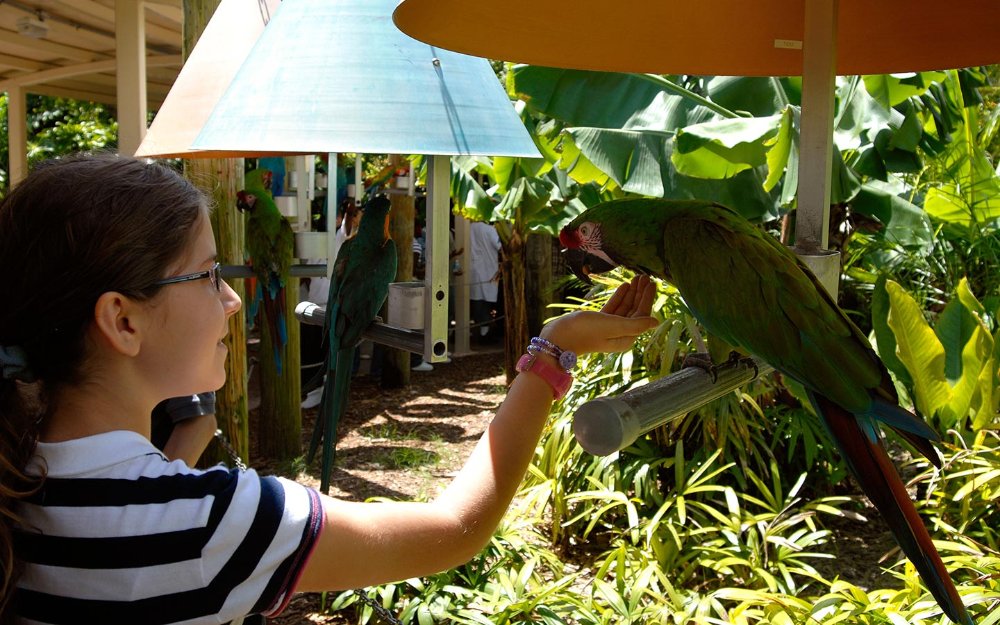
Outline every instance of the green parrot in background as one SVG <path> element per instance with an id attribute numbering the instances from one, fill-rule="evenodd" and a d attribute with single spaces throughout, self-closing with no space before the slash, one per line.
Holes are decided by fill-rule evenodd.
<path id="1" fill-rule="evenodd" d="M 246 173 L 244 189 L 237 192 L 237 208 L 247 213 L 249 217 L 246 226 L 246 244 L 256 281 L 256 288 L 248 313 L 250 320 L 255 318 L 259 301 L 264 303 L 264 314 L 274 348 L 274 357 L 278 374 L 282 372 L 282 362 L 281 353 L 288 341 L 287 324 L 285 317 L 286 293 L 285 289 L 294 248 L 294 234 L 290 224 L 281 214 L 270 192 L 272 173 L 266 169 L 258 168 Z"/>
<path id="2" fill-rule="evenodd" d="M 321 477 L 321 492 L 328 493 L 336 440 L 337 425 L 346 407 L 356 348 L 362 337 L 362 333 L 375 319 L 387 297 L 390 283 L 395 279 L 397 268 L 397 249 L 389 233 L 390 200 L 383 196 L 376 196 L 365 205 L 356 234 L 343 243 L 337 255 L 331 275 L 330 288 L 325 310 L 325 331 L 328 347 L 325 359 L 326 376 L 320 406 L 306 462 L 311 462 L 322 439 L 323 449 Z"/>
<path id="3" fill-rule="evenodd" d="M 886 519 L 896 539 L 950 619 L 962 625 L 974 625 L 884 447 L 880 424 L 890 426 L 938 467 L 941 462 L 931 441 L 941 440 L 935 431 L 916 415 L 900 407 L 889 373 L 862 333 L 840 309 L 810 271 L 789 249 L 729 208 L 711 202 L 652 199 L 626 199 L 607 202 L 588 209 L 563 228 L 559 236 L 566 258 L 576 275 L 589 283 L 588 274 L 604 272 L 620 265 L 668 281 L 677 288 L 691 312 L 710 333 L 742 351 L 753 354 L 804 386 L 814 407 L 866 495 Z"/>

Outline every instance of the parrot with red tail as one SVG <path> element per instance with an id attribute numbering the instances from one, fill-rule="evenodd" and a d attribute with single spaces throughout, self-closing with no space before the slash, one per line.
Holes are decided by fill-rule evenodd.
<path id="1" fill-rule="evenodd" d="M 921 417 L 901 407 L 887 370 L 864 336 L 836 304 L 806 266 L 785 246 L 727 207 L 707 201 L 634 198 L 606 202 L 586 210 L 561 230 L 559 238 L 567 261 L 578 277 L 590 283 L 588 276 L 621 266 L 668 281 L 676 287 L 690 310 L 710 334 L 744 352 L 755 355 L 804 386 L 814 408 L 863 491 L 886 520 L 903 553 L 909 558 L 945 614 L 959 625 L 974 625 L 933 543 L 884 447 L 882 424 L 893 429 L 938 467 L 941 463 L 933 444 L 941 438 Z"/>
<path id="2" fill-rule="evenodd" d="M 257 302 L 263 302 L 263 313 L 270 332 L 277 372 L 282 373 L 282 362 L 281 353 L 288 341 L 287 324 L 285 316 L 286 293 L 285 289 L 294 248 L 294 234 L 290 224 L 281 214 L 270 192 L 271 171 L 259 168 L 246 173 L 245 188 L 237 192 L 237 208 L 248 214 L 246 229 L 246 243 L 253 272 L 256 279 L 256 290 L 249 315 L 254 318 Z"/>

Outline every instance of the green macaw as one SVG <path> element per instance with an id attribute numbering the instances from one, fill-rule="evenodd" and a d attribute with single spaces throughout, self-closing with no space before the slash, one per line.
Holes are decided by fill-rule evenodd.
<path id="1" fill-rule="evenodd" d="M 328 348 L 325 360 L 326 374 L 320 406 L 306 462 L 311 462 L 322 439 L 324 444 L 323 449 L 321 477 L 321 492 L 328 492 L 336 442 L 336 429 L 347 403 L 355 351 L 364 331 L 375 319 L 387 297 L 390 282 L 395 279 L 397 268 L 397 249 L 389 233 L 389 200 L 383 196 L 375 196 L 365 207 L 356 234 L 343 243 L 337 255 L 332 272 L 326 308 L 325 326 Z"/>
<path id="2" fill-rule="evenodd" d="M 563 228 L 559 237 L 567 259 L 575 274 L 589 283 L 588 274 L 605 272 L 619 265 L 669 281 L 677 288 L 691 312 L 709 332 L 741 350 L 757 356 L 804 386 L 814 407 L 866 495 L 886 519 L 897 541 L 950 619 L 963 625 L 973 624 L 913 504 L 884 447 L 880 423 L 896 431 L 939 467 L 941 463 L 931 442 L 941 440 L 935 431 L 916 415 L 900 407 L 890 375 L 862 333 L 840 309 L 809 270 L 791 251 L 729 208 L 707 201 L 676 201 L 657 199 L 626 199 L 607 202 L 588 209 Z"/>
<path id="3" fill-rule="evenodd" d="M 263 300 L 264 312 L 274 346 L 274 357 L 278 373 L 282 373 L 282 362 L 281 353 L 288 341 L 285 313 L 286 284 L 294 248 L 294 234 L 290 224 L 281 214 L 270 192 L 272 174 L 269 170 L 258 168 L 245 174 L 245 188 L 237 192 L 237 208 L 250 214 L 246 226 L 246 243 L 256 281 L 256 291 L 248 313 L 251 319 L 256 316 L 257 303 Z"/>

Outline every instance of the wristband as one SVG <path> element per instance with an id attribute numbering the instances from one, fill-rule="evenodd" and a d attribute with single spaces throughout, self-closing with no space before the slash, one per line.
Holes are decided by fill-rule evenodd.
<path id="1" fill-rule="evenodd" d="M 519 372 L 530 371 L 544 380 L 551 388 L 555 400 L 561 399 L 572 385 L 573 377 L 567 372 L 551 365 L 546 360 L 537 358 L 536 354 L 528 353 L 521 356 L 515 368 Z"/>

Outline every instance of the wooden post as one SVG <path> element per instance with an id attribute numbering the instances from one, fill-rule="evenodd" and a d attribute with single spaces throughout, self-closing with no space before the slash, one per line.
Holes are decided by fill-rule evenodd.
<path id="1" fill-rule="evenodd" d="M 301 379 L 300 328 L 293 311 L 298 301 L 298 278 L 288 278 L 285 287 L 285 316 L 288 341 L 281 351 L 282 371 L 278 372 L 273 353 L 274 338 L 271 334 L 262 309 L 257 320 L 260 339 L 257 365 L 259 373 L 261 399 L 258 426 L 254 433 L 258 438 L 258 446 L 262 455 L 279 460 L 288 460 L 302 455 L 301 426 Z"/>
<path id="2" fill-rule="evenodd" d="M 27 176 L 27 117 L 26 94 L 24 88 L 19 86 L 13 86 L 8 89 L 7 110 L 8 142 L 8 191 Z"/>
<path id="3" fill-rule="evenodd" d="M 260 340 L 257 358 L 258 379 L 260 383 L 260 398 L 258 425 L 254 435 L 258 441 L 258 449 L 263 456 L 279 460 L 289 460 L 302 455 L 301 426 L 301 335 L 300 326 L 294 314 L 299 295 L 299 279 L 287 277 L 285 288 L 285 304 L 284 315 L 287 333 L 287 343 L 281 351 L 282 369 L 279 373 L 274 356 L 275 337 L 271 336 L 263 306 L 258 315 L 257 324 Z M 285 176 L 284 195 L 290 195 L 291 172 L 296 172 L 297 192 L 297 205 L 305 202 L 304 196 L 308 191 L 309 178 L 299 166 L 303 158 L 285 158 Z M 292 219 L 293 229 L 298 219 Z"/>
<path id="4" fill-rule="evenodd" d="M 135 0 L 115 0 L 116 65 L 116 80 L 118 132 L 118 149 L 120 154 L 134 155 L 146 132 L 147 97 L 145 45 L 145 27 L 144 2 Z M 203 24 L 198 31 L 199 36 L 204 28 Z M 205 0 L 196 0 L 197 5 Z"/>
<path id="5" fill-rule="evenodd" d="M 390 232 L 397 249 L 397 271 L 395 281 L 413 281 L 413 259 L 412 244 L 414 236 L 415 208 L 414 197 L 407 194 L 394 193 L 390 195 L 391 204 L 390 219 Z M 410 352 L 386 347 L 382 365 L 381 385 L 386 388 L 397 388 L 410 384 Z M 394 169 L 398 169 L 406 160 L 400 155 L 391 155 L 390 162 Z"/>
<path id="6" fill-rule="evenodd" d="M 207 194 L 216 207 L 211 216 L 220 264 L 244 264 L 244 220 L 235 206 L 236 191 L 243 185 L 243 159 L 188 159 L 184 161 L 186 176 Z M 249 459 L 248 404 L 247 400 L 246 313 L 242 310 L 230 319 L 229 332 L 224 342 L 229 350 L 226 366 L 227 381 L 224 387 L 217 392 L 216 415 L 219 427 L 245 462 Z M 218 0 L 184 0 L 184 54 L 186 59 L 218 4 Z M 220 445 L 213 443 L 203 456 L 201 466 L 208 466 L 221 462 L 233 467 L 233 461 Z M 243 280 L 234 280 L 229 283 L 245 303 L 246 299 Z"/>

